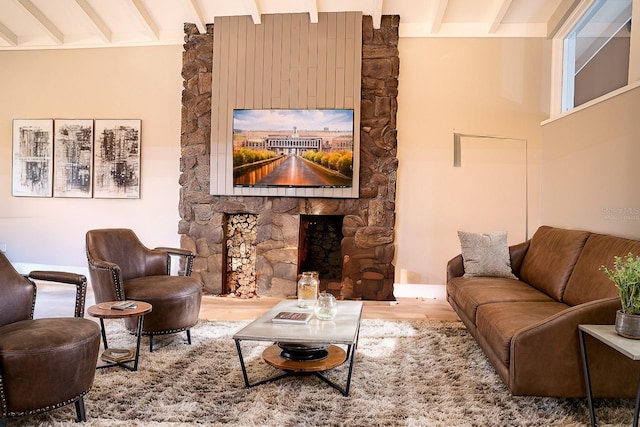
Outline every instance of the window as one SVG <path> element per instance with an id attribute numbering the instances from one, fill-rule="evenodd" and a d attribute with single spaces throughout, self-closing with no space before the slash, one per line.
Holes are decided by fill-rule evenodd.
<path id="1" fill-rule="evenodd" d="M 568 110 L 628 84 L 632 6 L 633 0 L 595 0 L 592 4 L 563 39 L 562 113 Z"/>

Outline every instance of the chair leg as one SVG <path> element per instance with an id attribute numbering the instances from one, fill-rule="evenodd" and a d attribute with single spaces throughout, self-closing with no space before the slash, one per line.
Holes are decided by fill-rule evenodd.
<path id="1" fill-rule="evenodd" d="M 150 334 L 149 337 L 149 347 L 150 353 L 153 352 L 153 335 Z"/>
<path id="2" fill-rule="evenodd" d="M 191 345 L 191 338 L 190 329 L 187 329 L 186 331 L 188 344 Z"/>
<path id="3" fill-rule="evenodd" d="M 77 416 L 77 421 L 80 422 L 85 422 L 86 420 L 86 415 L 84 401 L 82 396 L 77 400 L 76 400 L 75 404 Z"/>

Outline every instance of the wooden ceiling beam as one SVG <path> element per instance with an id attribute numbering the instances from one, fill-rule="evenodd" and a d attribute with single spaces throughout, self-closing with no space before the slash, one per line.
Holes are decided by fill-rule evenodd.
<path id="1" fill-rule="evenodd" d="M 372 17 L 373 25 L 374 29 L 380 29 L 381 25 L 382 12 L 383 8 L 383 0 L 373 0 L 373 6 Z"/>
<path id="2" fill-rule="evenodd" d="M 318 9 L 317 0 L 308 0 L 307 2 L 308 6 L 310 21 L 312 23 L 317 24 L 318 22 Z"/>
<path id="3" fill-rule="evenodd" d="M 499 5 L 492 18 L 489 27 L 488 32 L 492 34 L 497 32 L 510 6 L 511 6 L 512 0 L 502 0 Z"/>
<path id="4" fill-rule="evenodd" d="M 1 23 L 0 24 L 0 38 L 1 38 L 7 42 L 10 46 L 17 46 L 18 44 L 18 38 L 16 34 L 14 33 L 7 27 Z"/>
<path id="5" fill-rule="evenodd" d="M 448 6 L 448 0 L 437 0 L 434 4 L 434 12 L 431 16 L 431 18 L 429 22 L 430 26 L 430 31 L 432 34 L 440 31 L 440 28 L 443 22 L 444 17 L 446 10 Z"/>
<path id="6" fill-rule="evenodd" d="M 31 16 L 35 19 L 35 20 L 47 34 L 48 36 L 56 42 L 56 44 L 61 45 L 64 43 L 64 36 L 62 32 L 51 21 L 29 0 L 17 0 L 17 3 Z"/>
<path id="7" fill-rule="evenodd" d="M 190 11 L 194 22 L 200 33 L 202 34 L 206 33 L 206 24 L 203 13 L 197 0 L 186 0 L 187 7 Z"/>
<path id="8" fill-rule="evenodd" d="M 563 0 L 556 9 L 547 23 L 547 38 L 553 38 L 565 22 L 573 12 L 579 4 L 580 4 L 581 0 Z"/>
<path id="9" fill-rule="evenodd" d="M 95 11 L 88 2 L 87 0 L 75 0 L 78 5 L 83 11 L 98 32 L 100 36 L 104 42 L 109 43 L 112 41 L 112 32 L 99 15 Z"/>
<path id="10" fill-rule="evenodd" d="M 156 24 L 147 10 L 143 4 L 141 0 L 131 0 L 135 11 L 139 20 L 145 27 L 148 31 L 153 36 L 155 41 L 159 40 L 159 32 L 158 28 Z"/>
<path id="11" fill-rule="evenodd" d="M 254 24 L 259 25 L 257 24 L 261 24 L 261 12 L 257 3 L 257 0 L 244 0 L 245 7 L 249 10 Z"/>

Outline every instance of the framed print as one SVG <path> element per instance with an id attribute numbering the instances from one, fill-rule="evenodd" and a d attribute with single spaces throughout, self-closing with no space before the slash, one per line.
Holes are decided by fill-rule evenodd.
<path id="1" fill-rule="evenodd" d="M 13 166 L 12 175 L 12 196 L 41 197 L 52 197 L 53 147 L 53 119 L 13 119 L 12 162 Z"/>
<path id="2" fill-rule="evenodd" d="M 93 120 L 67 120 L 55 119 L 54 124 L 54 178 L 53 193 L 54 197 L 68 197 L 91 198 L 92 194 L 93 135 Z"/>
<path id="3" fill-rule="evenodd" d="M 140 198 L 140 150 L 141 120 L 95 120 L 94 125 L 95 133 L 94 156 L 94 198 Z"/>

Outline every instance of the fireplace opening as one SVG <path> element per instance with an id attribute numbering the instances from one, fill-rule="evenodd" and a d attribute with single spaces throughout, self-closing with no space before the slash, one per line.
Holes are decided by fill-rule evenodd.
<path id="1" fill-rule="evenodd" d="M 339 298 L 341 289 L 342 273 L 342 262 L 341 245 L 343 237 L 342 226 L 344 215 L 300 215 L 299 240 L 298 272 L 309 271 L 318 271 L 320 279 L 320 290 L 330 292 Z"/>

